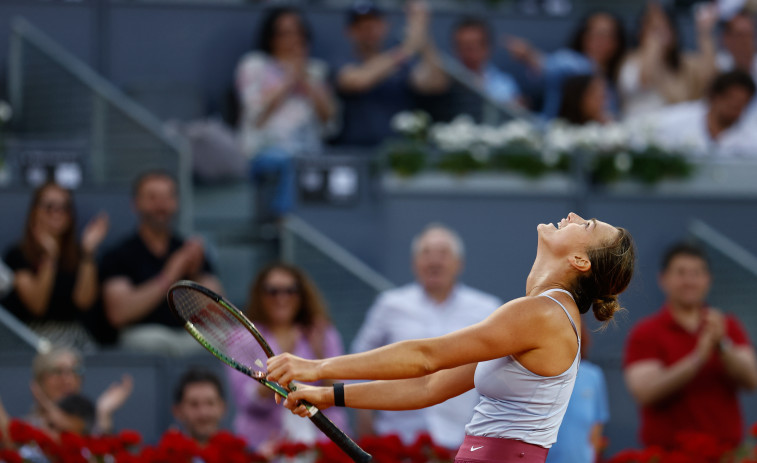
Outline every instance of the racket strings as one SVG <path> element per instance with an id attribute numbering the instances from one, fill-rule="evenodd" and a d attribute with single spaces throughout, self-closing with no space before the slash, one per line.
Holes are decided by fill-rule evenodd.
<path id="1" fill-rule="evenodd" d="M 192 324 L 197 333 L 201 335 L 205 344 L 222 355 L 254 371 L 267 373 L 265 365 L 267 355 L 255 338 L 230 311 L 208 296 L 198 291 L 184 288 L 178 288 L 172 292 L 176 311 L 182 319 Z"/>

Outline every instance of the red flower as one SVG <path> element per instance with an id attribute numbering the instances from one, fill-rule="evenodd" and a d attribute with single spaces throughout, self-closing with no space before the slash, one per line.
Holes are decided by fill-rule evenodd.
<path id="1" fill-rule="evenodd" d="M 23 444 L 34 440 L 34 437 L 37 432 L 32 426 L 18 419 L 12 419 L 8 427 L 8 432 L 12 441 L 17 444 Z"/>
<path id="2" fill-rule="evenodd" d="M 1 460 L 7 463 L 22 463 L 23 461 L 19 454 L 13 450 L 0 450 L 0 460 Z"/>
<path id="3" fill-rule="evenodd" d="M 303 443 L 281 442 L 278 446 L 276 453 L 288 457 L 293 457 L 305 452 L 309 449 L 308 446 Z"/>
<path id="4" fill-rule="evenodd" d="M 119 433 L 117 437 L 120 443 L 124 447 L 133 447 L 139 445 L 142 440 L 141 436 L 137 431 L 125 430 Z"/>
<path id="5" fill-rule="evenodd" d="M 102 456 L 110 454 L 112 446 L 110 440 L 106 437 L 101 437 L 97 438 L 90 438 L 87 447 L 92 454 L 98 456 Z"/>
<path id="6" fill-rule="evenodd" d="M 750 430 L 750 434 L 754 437 L 757 437 L 757 422 L 753 424 Z"/>
<path id="7" fill-rule="evenodd" d="M 114 454 L 115 463 L 147 463 L 142 461 L 136 456 L 126 451 L 121 450 Z M 211 463 L 210 461 L 205 463 Z"/>

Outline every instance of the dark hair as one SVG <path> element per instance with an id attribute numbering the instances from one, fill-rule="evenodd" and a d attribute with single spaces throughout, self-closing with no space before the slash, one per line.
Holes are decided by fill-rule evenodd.
<path id="1" fill-rule="evenodd" d="M 346 18 L 346 25 L 350 26 L 361 20 L 369 17 L 378 18 L 382 18 L 384 14 L 383 10 L 376 5 L 372 0 L 356 0 L 348 10 Z"/>
<path id="2" fill-rule="evenodd" d="M 679 47 L 679 40 L 680 36 L 674 12 L 669 8 L 658 5 L 662 10 L 671 31 L 672 41 L 663 57 L 663 61 L 668 68 L 676 72 L 680 70 L 681 64 L 681 53 Z M 637 22 L 637 40 L 640 46 L 641 34 L 643 33 L 649 9 L 649 4 L 642 11 Z"/>
<path id="3" fill-rule="evenodd" d="M 676 257 L 683 256 L 693 257 L 701 260 L 709 270 L 710 266 L 709 260 L 703 249 L 698 246 L 688 242 L 679 242 L 668 247 L 664 253 L 660 263 L 660 271 L 663 273 L 668 270 L 672 262 Z"/>
<path id="4" fill-rule="evenodd" d="M 578 125 L 582 125 L 590 121 L 583 109 L 583 101 L 592 83 L 598 76 L 589 74 L 587 75 L 579 75 L 570 77 L 565 80 L 562 86 L 562 95 L 560 109 L 558 113 L 558 118 L 562 119 L 571 124 Z"/>
<path id="5" fill-rule="evenodd" d="M 53 182 L 47 182 L 40 186 L 33 192 L 21 240 L 19 246 L 24 257 L 35 269 L 40 263 L 44 252 L 42 247 L 35 237 L 34 228 L 35 218 L 46 190 L 55 188 L 64 192 L 68 198 L 68 208 L 67 212 L 70 218 L 69 225 L 61 236 L 60 249 L 60 262 L 62 267 L 68 271 L 74 271 L 78 265 L 80 254 L 80 249 L 76 239 L 76 213 L 71 191 Z"/>
<path id="6" fill-rule="evenodd" d="M 474 28 L 478 29 L 483 32 L 485 39 L 488 44 L 491 44 L 493 34 L 490 25 L 483 19 L 471 16 L 464 17 L 455 24 L 453 31 L 453 35 L 463 29 L 470 28 Z"/>
<path id="7" fill-rule="evenodd" d="M 635 264 L 635 245 L 632 237 L 626 229 L 617 226 L 617 237 L 610 242 L 598 247 L 589 250 L 588 255 L 591 266 L 590 272 L 579 277 L 572 291 L 581 314 L 586 313 L 591 307 L 597 320 L 604 322 L 611 320 L 616 312 L 622 310 L 618 300 L 618 295 L 628 287 L 633 275 Z"/>
<path id="8" fill-rule="evenodd" d="M 178 183 L 174 175 L 168 171 L 163 169 L 151 169 L 141 173 L 133 180 L 131 188 L 132 198 L 136 198 L 140 191 L 144 183 L 153 178 L 161 178 L 170 180 L 174 185 L 176 187 Z"/>
<path id="9" fill-rule="evenodd" d="M 251 286 L 248 301 L 247 314 L 253 322 L 259 322 L 265 325 L 269 323 L 268 315 L 264 309 L 263 293 L 266 280 L 273 271 L 280 270 L 290 274 L 294 279 L 300 295 L 300 306 L 294 318 L 295 323 L 307 328 L 313 327 L 316 322 L 329 319 L 328 312 L 321 296 L 315 285 L 305 273 L 297 267 L 285 263 L 277 262 L 269 265 L 259 272 Z"/>
<path id="10" fill-rule="evenodd" d="M 58 401 L 57 405 L 62 411 L 68 415 L 74 416 L 83 420 L 85 427 L 84 434 L 90 434 L 94 425 L 96 413 L 95 406 L 91 400 L 84 396 L 79 394 L 72 394 L 62 398 Z"/>
<path id="11" fill-rule="evenodd" d="M 616 82 L 621 64 L 626 52 L 627 44 L 625 27 L 621 19 L 617 16 L 611 13 L 603 11 L 595 11 L 584 16 L 580 22 L 571 39 L 568 47 L 580 53 L 584 54 L 584 39 L 589 30 L 590 24 L 593 19 L 601 15 L 609 17 L 614 22 L 615 34 L 615 41 L 617 48 L 611 57 L 606 67 L 604 76 L 611 82 Z"/>
<path id="12" fill-rule="evenodd" d="M 276 24 L 281 17 L 287 15 L 295 15 L 298 19 L 301 29 L 307 43 L 311 41 L 311 32 L 309 26 L 304 19 L 302 14 L 298 9 L 291 7 L 276 7 L 267 11 L 266 15 L 263 19 L 260 27 L 257 42 L 257 47 L 267 55 L 272 55 L 273 43 L 276 31 Z"/>
<path id="13" fill-rule="evenodd" d="M 213 385 L 216 389 L 220 398 L 225 401 L 225 395 L 222 383 L 218 376 L 211 371 L 198 367 L 192 367 L 182 375 L 174 390 L 173 400 L 175 405 L 182 403 L 186 389 L 189 385 L 201 383 L 207 383 Z"/>
<path id="14" fill-rule="evenodd" d="M 710 86 L 708 94 L 710 98 L 721 95 L 733 87 L 741 87 L 748 91 L 751 97 L 754 95 L 756 90 L 755 83 L 751 76 L 747 73 L 741 70 L 733 70 L 728 72 L 722 73 L 715 78 Z"/>
<path id="15" fill-rule="evenodd" d="M 755 21 L 752 15 L 747 9 L 742 9 L 728 19 L 722 22 L 722 30 L 725 34 L 731 32 L 731 29 L 735 20 L 743 18 L 751 21 Z"/>

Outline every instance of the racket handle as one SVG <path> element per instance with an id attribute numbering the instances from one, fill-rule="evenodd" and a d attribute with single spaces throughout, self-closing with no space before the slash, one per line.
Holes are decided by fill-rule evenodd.
<path id="1" fill-rule="evenodd" d="M 358 463 L 367 463 L 372 461 L 372 456 L 359 447 L 354 441 L 335 425 L 322 411 L 319 411 L 309 418 L 320 430 L 354 461 Z"/>

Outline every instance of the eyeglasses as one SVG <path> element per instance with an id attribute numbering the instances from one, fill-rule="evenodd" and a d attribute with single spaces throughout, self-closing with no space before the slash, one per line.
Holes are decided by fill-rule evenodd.
<path id="1" fill-rule="evenodd" d="M 78 366 L 74 367 L 54 367 L 46 370 L 46 374 L 56 376 L 70 375 L 75 376 L 83 376 L 84 371 L 83 367 Z"/>
<path id="2" fill-rule="evenodd" d="M 263 289 L 264 295 L 272 297 L 276 297 L 280 295 L 284 295 L 290 297 L 297 296 L 300 292 L 297 286 L 282 287 L 270 286 L 265 286 Z"/>
<path id="3" fill-rule="evenodd" d="M 71 210 L 71 202 L 47 201 L 39 203 L 39 207 L 48 213 L 56 212 L 67 213 Z"/>

